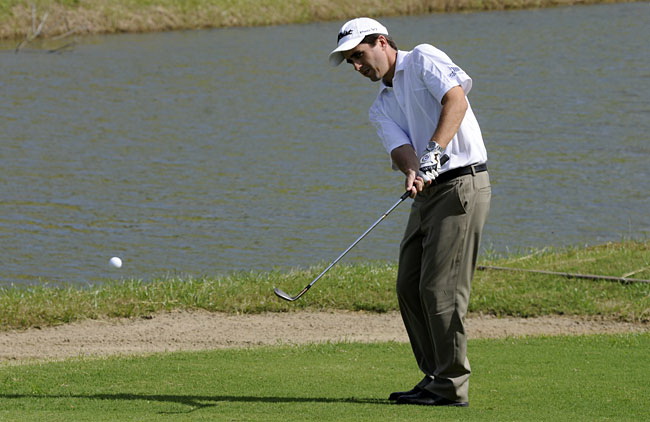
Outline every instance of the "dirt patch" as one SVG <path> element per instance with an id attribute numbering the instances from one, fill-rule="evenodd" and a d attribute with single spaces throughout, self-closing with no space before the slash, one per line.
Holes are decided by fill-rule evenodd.
<path id="1" fill-rule="evenodd" d="M 22 362 L 34 360 L 55 360 L 74 357 L 143 354 L 170 351 L 250 347 L 254 346 L 349 341 L 359 342 L 408 341 L 399 313 L 376 314 L 353 312 L 316 312 L 270 313 L 255 315 L 235 315 L 197 311 L 159 314 L 147 319 L 127 319 L 93 320 L 54 327 L 0 333 L 0 362 Z M 647 332 L 650 325 L 569 317 L 546 317 L 525 319 L 473 316 L 467 319 L 469 338 L 498 338 L 523 336 L 636 332 Z"/>

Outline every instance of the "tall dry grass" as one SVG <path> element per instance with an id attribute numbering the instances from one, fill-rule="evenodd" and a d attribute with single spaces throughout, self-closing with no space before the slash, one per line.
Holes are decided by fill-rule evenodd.
<path id="1" fill-rule="evenodd" d="M 627 0 L 395 0 L 391 1 L 359 0 L 352 2 L 340 0 L 114 0 L 110 1 L 100 0 L 0 0 L 0 39 L 22 39 L 34 34 L 35 29 L 45 20 L 38 35 L 43 38 L 59 37 L 68 34 L 89 34 L 131 32 L 145 32 L 239 26 L 273 25 L 321 21 L 342 20 L 358 16 L 376 17 L 441 12 L 527 8 L 594 3 L 618 2 Z"/>

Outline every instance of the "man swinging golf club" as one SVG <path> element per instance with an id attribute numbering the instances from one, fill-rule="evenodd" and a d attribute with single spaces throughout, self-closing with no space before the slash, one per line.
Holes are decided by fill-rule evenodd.
<path id="1" fill-rule="evenodd" d="M 441 406 L 467 406 L 470 366 L 466 356 L 467 340 L 464 323 L 482 230 L 489 210 L 491 190 L 486 164 L 487 156 L 480 128 L 466 97 L 472 86 L 472 79 L 444 53 L 431 45 L 422 44 L 409 51 L 399 51 L 384 25 L 372 19 L 358 18 L 345 23 L 339 32 L 337 46 L 328 57 L 333 67 L 346 60 L 358 72 L 372 81 L 380 83 L 379 92 L 369 111 L 370 119 L 392 160 L 393 168 L 402 171 L 406 177 L 405 188 L 414 199 L 406 229 L 401 243 L 397 281 L 397 294 L 401 313 L 417 363 L 425 377 L 409 391 L 392 393 L 388 398 L 396 403 Z M 449 161 L 441 163 L 442 154 L 449 156 Z"/>

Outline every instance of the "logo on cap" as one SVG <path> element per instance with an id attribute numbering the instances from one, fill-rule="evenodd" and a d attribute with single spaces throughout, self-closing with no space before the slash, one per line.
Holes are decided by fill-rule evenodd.
<path id="1" fill-rule="evenodd" d="M 338 36 L 337 42 L 341 40 L 343 38 L 347 36 L 352 34 L 353 32 L 353 30 L 351 28 L 350 30 L 344 31 L 339 33 Z"/>
<path id="2" fill-rule="evenodd" d="M 360 34 L 367 33 L 381 33 L 381 32 L 380 28 L 373 27 L 371 28 L 359 30 Z"/>

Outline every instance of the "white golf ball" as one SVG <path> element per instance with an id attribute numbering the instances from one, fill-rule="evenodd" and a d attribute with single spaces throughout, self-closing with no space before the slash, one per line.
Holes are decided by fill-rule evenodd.
<path id="1" fill-rule="evenodd" d="M 109 265 L 115 268 L 121 268 L 122 264 L 122 260 L 118 257 L 111 257 L 109 261 Z"/>

